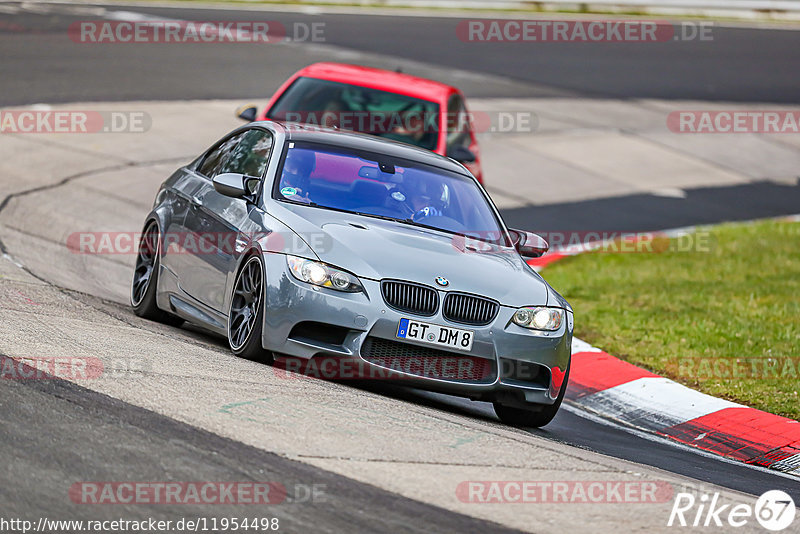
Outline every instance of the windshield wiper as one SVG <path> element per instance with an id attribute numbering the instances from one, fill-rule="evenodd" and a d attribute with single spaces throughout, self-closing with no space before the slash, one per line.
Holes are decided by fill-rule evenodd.
<path id="1" fill-rule="evenodd" d="M 353 211 L 343 210 L 344 212 L 349 213 L 355 214 L 363 216 L 378 218 L 384 220 L 395 222 L 407 222 L 412 223 L 411 219 L 401 219 L 394 217 L 387 216 L 374 214 L 366 212 Z"/>
<path id="2" fill-rule="evenodd" d="M 401 218 L 379 215 L 364 212 L 352 211 L 347 211 L 347 213 L 351 213 L 363 216 L 372 217 L 393 222 L 398 222 L 408 224 L 417 227 L 435 230 L 448 232 L 442 229 L 433 226 L 427 225 L 417 222 L 410 218 L 401 219 Z"/>

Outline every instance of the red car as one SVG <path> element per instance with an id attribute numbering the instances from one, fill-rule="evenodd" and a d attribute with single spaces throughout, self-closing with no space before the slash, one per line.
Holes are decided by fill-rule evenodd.
<path id="1" fill-rule="evenodd" d="M 360 66 L 335 63 L 315 63 L 300 70 L 280 87 L 259 115 L 255 106 L 243 107 L 238 113 L 239 117 L 248 121 L 269 119 L 290 122 L 299 122 L 362 132 L 412 144 L 452 158 L 464 164 L 478 180 L 482 181 L 479 151 L 464 96 L 457 88 L 438 82 L 402 73 Z"/>

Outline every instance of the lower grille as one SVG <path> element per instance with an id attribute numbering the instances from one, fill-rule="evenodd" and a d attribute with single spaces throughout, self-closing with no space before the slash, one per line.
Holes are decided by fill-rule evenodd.
<path id="1" fill-rule="evenodd" d="M 550 383 L 550 372 L 548 368 L 539 364 L 522 360 L 516 360 L 500 358 L 500 381 L 506 383 L 518 383 L 533 387 L 548 388 Z"/>
<path id="2" fill-rule="evenodd" d="M 494 368 L 493 361 L 488 359 L 429 348 L 370 336 L 366 338 L 361 348 L 361 355 L 364 360 L 393 370 L 421 377 L 455 381 L 476 382 L 491 382 L 494 378 Z"/>
<path id="3" fill-rule="evenodd" d="M 305 321 L 297 324 L 293 327 L 288 337 L 295 340 L 302 341 L 307 341 L 337 345 L 344 345 L 347 335 L 352 331 L 346 328 L 328 324 L 310 321 Z"/>

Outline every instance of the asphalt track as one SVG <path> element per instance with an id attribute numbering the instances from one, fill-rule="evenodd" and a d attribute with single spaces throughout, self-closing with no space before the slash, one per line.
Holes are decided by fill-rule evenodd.
<path id="1" fill-rule="evenodd" d="M 757 470 L 735 463 L 722 462 L 716 457 L 703 455 L 656 440 L 651 440 L 627 432 L 619 427 L 611 426 L 606 422 L 601 423 L 588 418 L 578 410 L 561 409 L 552 423 L 541 429 L 534 429 L 529 432 L 569 445 L 584 448 L 614 457 L 648 465 L 703 481 L 720 485 L 755 495 L 771 489 L 777 483 L 772 472 Z M 477 418 L 496 420 L 491 404 L 473 402 L 460 398 L 422 391 L 384 388 L 384 393 L 457 413 L 464 413 Z M 777 484 L 793 497 L 800 494 L 800 483 L 786 478 Z"/>
<path id="2" fill-rule="evenodd" d="M 139 466 L 154 478 L 167 469 L 179 478 L 218 479 L 256 476 L 253 470 L 261 469 L 287 480 L 323 480 L 338 493 L 333 502 L 300 515 L 287 512 L 284 518 L 299 530 L 311 526 L 301 522 L 306 513 L 331 531 L 416 531 L 482 531 L 501 527 L 425 505 L 298 463 L 279 458 L 65 382 L 58 380 L 25 384 L 7 383 L 2 387 L 3 456 L 14 460 L 13 480 L 23 482 L 0 493 L 16 514 L 59 510 L 52 472 L 73 470 L 75 477 L 85 477 L 90 469 L 96 481 L 130 476 L 130 466 Z M 799 101 L 795 73 L 800 55 L 797 33 L 720 28 L 714 51 L 664 45 L 647 51 L 617 46 L 577 51 L 570 47 L 547 47 L 532 54 L 508 54 L 502 49 L 453 43 L 449 47 L 435 46 L 453 23 L 448 19 L 318 15 L 328 21 L 327 43 L 442 65 L 442 79 L 456 82 L 472 96 L 610 96 L 789 102 Z M 109 47 L 62 47 L 64 25 L 87 16 L 23 15 L 1 15 L 0 20 L 13 22 L 15 30 L 0 27 L 1 65 L 5 74 L 0 105 L 81 100 L 180 99 L 266 95 L 292 71 L 313 59 L 327 57 L 323 48 L 304 49 L 300 45 L 256 50 L 238 45 L 150 48 L 146 55 L 138 45 Z M 800 483 L 640 437 L 563 410 L 549 427 L 532 432 L 548 439 L 648 465 L 751 494 L 781 486 L 800 501 Z M 495 420 L 487 405 L 448 397 L 381 386 L 378 393 L 486 421 Z M 662 210 L 645 209 L 654 229 L 729 219 L 682 200 L 653 200 L 665 203 Z M 795 198 L 767 191 L 758 205 L 760 217 L 797 211 Z M 246 20 L 249 14 L 183 10 L 179 18 L 198 20 Z M 452 68 L 495 74 L 512 79 L 492 85 L 451 74 Z M 51 441 L 50 435 L 69 436 L 69 451 L 92 443 L 83 457 L 64 458 L 58 454 L 66 448 Z M 586 213 L 586 204 L 546 206 L 563 227 L 564 213 Z M 341 509 L 355 502 L 367 513 L 356 525 Z M 609 212 L 631 206 L 629 198 L 607 199 Z M 224 351 L 224 343 L 199 333 L 195 334 L 202 344 Z M 136 11 L 175 17 L 174 11 L 136 7 Z M 282 13 L 269 16 L 286 22 L 302 20 L 304 16 Z M 742 72 L 759 73 L 744 83 L 736 83 Z M 752 218 L 745 203 L 737 210 L 742 218 Z M 717 190 L 697 193 L 719 199 Z M 620 222 L 611 221 L 611 229 L 620 230 Z M 185 465 L 188 450 L 194 462 Z M 219 452 L 225 461 L 214 459 Z"/>
<path id="3" fill-rule="evenodd" d="M 125 517 L 151 517 L 158 520 L 175 520 L 175 511 L 142 503 L 114 506 L 77 507 L 63 496 L 62 480 L 84 480 L 90 472 L 99 480 L 123 480 L 130 479 L 134 465 L 138 480 L 162 481 L 166 471 L 174 480 L 265 481 L 282 480 L 288 500 L 280 505 L 256 512 L 262 517 L 277 518 L 282 531 L 335 533 L 342 532 L 373 532 L 383 528 L 393 532 L 445 532 L 460 533 L 473 531 L 516 532 L 501 526 L 454 513 L 388 492 L 197 429 L 62 380 L 54 379 L 3 383 L 0 405 L 4 411 L 0 452 L 7 465 L 9 477 L 0 489 L 4 517 L 30 518 L 36 516 L 82 520 L 107 520 Z M 246 508 L 234 505 L 211 507 L 187 504 L 180 512 L 183 517 L 227 518 L 241 516 Z M 312 500 L 307 489 L 315 486 L 325 494 Z M 341 513 L 354 507 L 356 502 L 359 513 Z"/>
<path id="4" fill-rule="evenodd" d="M 716 26 L 712 30 L 713 39 L 648 43 L 478 43 L 460 41 L 455 30 L 461 18 L 405 16 L 401 10 L 390 15 L 312 14 L 244 10 L 226 11 L 182 7 L 178 10 L 115 4 L 115 8 L 170 18 L 201 21 L 251 21 L 276 20 L 289 29 L 294 24 L 325 23 L 323 44 L 441 66 L 438 79 L 454 81 L 452 69 L 490 74 L 520 82 L 517 87 L 501 89 L 466 79 L 457 80 L 468 96 L 539 96 L 556 95 L 788 103 L 800 103 L 797 72 L 800 68 L 800 32 Z M 275 46 L 256 47 L 245 44 L 122 44 L 111 46 L 70 46 L 63 29 L 71 22 L 96 19 L 89 11 L 78 14 L 50 7 L 45 16 L 30 13 L 0 14 L 0 20 L 12 20 L 16 26 L 0 28 L 5 89 L 0 97 L 0 105 L 91 100 L 151 100 L 269 96 L 287 74 L 308 62 L 301 52 L 288 58 Z"/>
<path id="5" fill-rule="evenodd" d="M 591 228 L 596 231 L 633 232 L 661 230 L 729 221 L 742 221 L 784 215 L 791 215 L 800 210 L 800 184 L 779 184 L 769 181 L 760 181 L 741 185 L 696 188 L 685 190 L 684 198 L 672 198 L 649 194 L 640 194 L 572 202 L 557 203 L 538 206 L 503 210 L 504 219 L 509 226 L 568 231 L 579 231 Z"/>
<path id="6" fill-rule="evenodd" d="M 11 1 L 0 15 L 0 68 L 4 74 L 0 105 L 93 101 L 176 100 L 235 98 L 257 102 L 264 100 L 294 71 L 314 61 L 351 61 L 418 74 L 459 86 L 470 97 L 554 97 L 642 99 L 674 99 L 700 109 L 703 101 L 744 101 L 764 103 L 800 103 L 800 31 L 714 26 L 711 41 L 692 40 L 657 43 L 470 43 L 459 40 L 455 30 L 461 18 L 288 12 L 150 7 L 146 5 L 101 7 L 48 4 L 23 7 Z M 683 200 L 641 195 L 555 204 L 505 211 L 509 224 L 547 231 L 584 230 L 647 231 L 732 220 L 744 220 L 795 213 L 800 202 L 800 183 L 777 185 L 764 175 L 765 182 L 738 187 L 718 187 L 693 190 Z M 193 21 L 278 21 L 286 27 L 324 23 L 324 42 L 254 45 L 247 43 L 122 43 L 100 46 L 71 42 L 66 31 L 70 24 L 88 20 L 103 21 L 109 11 Z"/>

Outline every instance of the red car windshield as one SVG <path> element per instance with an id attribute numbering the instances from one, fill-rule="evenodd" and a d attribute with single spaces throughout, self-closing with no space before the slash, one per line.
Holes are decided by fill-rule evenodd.
<path id="1" fill-rule="evenodd" d="M 312 78 L 300 77 L 283 93 L 266 115 L 270 119 L 332 127 L 370 134 L 407 143 L 430 150 L 435 150 L 438 142 L 440 108 L 437 103 L 400 94 L 354 85 Z"/>
<path id="2" fill-rule="evenodd" d="M 505 245 L 504 231 L 488 199 L 473 179 L 441 169 L 407 160 L 393 160 L 378 154 L 356 153 L 331 146 L 304 142 L 289 142 L 280 177 L 275 185 L 274 196 L 277 200 L 393 220 L 475 238 L 482 241 Z"/>

